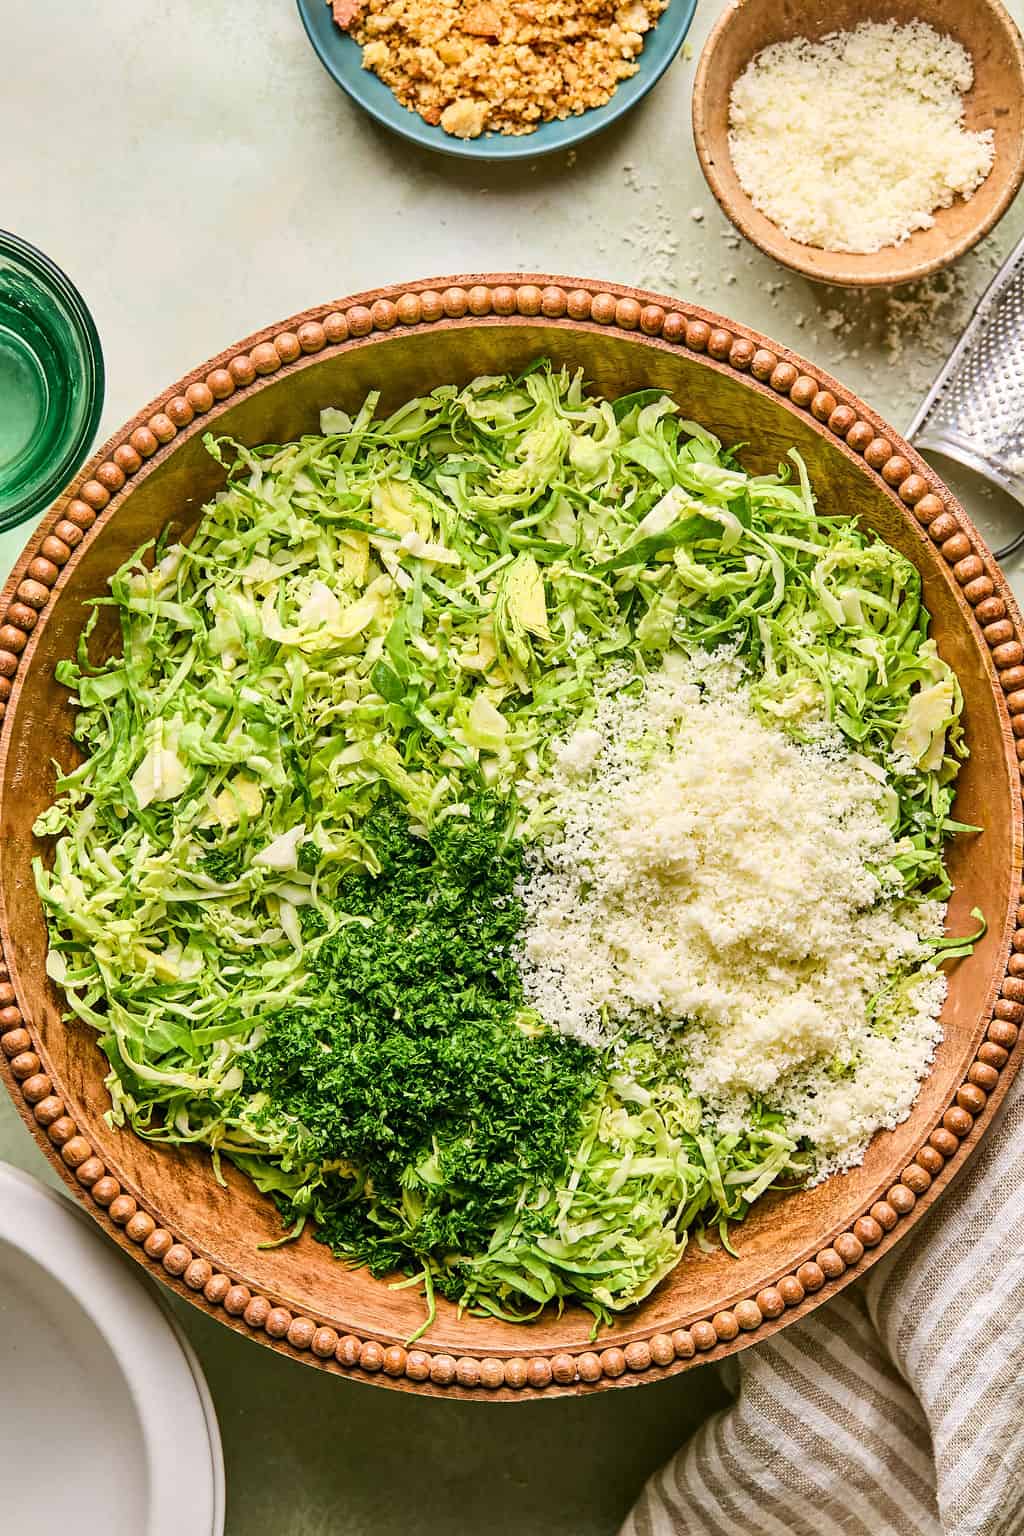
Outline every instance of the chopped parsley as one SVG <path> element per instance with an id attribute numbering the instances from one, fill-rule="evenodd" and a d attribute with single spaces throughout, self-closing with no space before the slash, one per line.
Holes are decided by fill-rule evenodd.
<path id="1" fill-rule="evenodd" d="M 522 867 L 521 845 L 510 838 L 513 810 L 508 801 L 481 792 L 461 814 L 439 820 L 426 836 L 415 835 L 397 797 L 384 791 L 360 829 L 379 872 L 353 871 L 337 889 L 345 920 L 316 950 L 305 1002 L 269 1019 L 264 1040 L 246 1062 L 246 1089 L 267 1094 L 266 1121 L 287 1117 L 301 1126 L 301 1151 L 315 1166 L 345 1164 L 345 1174 L 332 1173 L 318 1189 L 314 1205 L 318 1236 L 346 1257 L 368 1265 L 374 1273 L 431 1266 L 441 1291 L 458 1290 L 457 1282 L 446 1283 L 446 1267 L 486 1247 L 497 1223 L 513 1209 L 521 1195 L 559 1180 L 578 1135 L 583 1104 L 597 1087 L 597 1058 L 586 1047 L 543 1026 L 526 1011 L 513 946 L 523 918 L 513 887 Z M 294 1199 L 284 1200 L 291 1218 L 297 1213 Z"/>

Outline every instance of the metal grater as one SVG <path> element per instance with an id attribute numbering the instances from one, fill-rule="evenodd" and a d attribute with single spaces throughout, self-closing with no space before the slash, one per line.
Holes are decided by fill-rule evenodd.
<path id="1" fill-rule="evenodd" d="M 905 435 L 920 450 L 934 450 L 966 466 L 1000 487 L 1024 506 L 1024 238 L 1009 255 L 979 301 L 971 321 L 935 381 Z M 1024 545 L 1024 530 L 995 554 L 1001 560 Z"/>

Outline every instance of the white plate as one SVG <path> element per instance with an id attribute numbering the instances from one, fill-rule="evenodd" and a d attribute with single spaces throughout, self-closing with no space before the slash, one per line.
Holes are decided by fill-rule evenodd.
<path id="1" fill-rule="evenodd" d="M 219 1430 L 206 1384 L 190 1346 L 156 1292 L 72 1204 L 6 1164 L 0 1163 L 0 1433 L 5 1469 L 0 1523 L 5 1531 L 70 1530 L 84 1536 L 222 1536 L 224 1525 L 224 1471 Z"/>

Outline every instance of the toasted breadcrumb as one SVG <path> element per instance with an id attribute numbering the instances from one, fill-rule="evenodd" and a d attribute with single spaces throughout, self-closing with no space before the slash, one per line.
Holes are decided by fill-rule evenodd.
<path id="1" fill-rule="evenodd" d="M 334 20 L 363 47 L 363 64 L 388 85 L 402 105 L 456 137 L 470 139 L 488 131 L 516 135 L 530 133 L 542 123 L 576 114 L 608 102 L 620 82 L 636 73 L 645 35 L 668 5 L 668 0 L 333 0 Z"/>

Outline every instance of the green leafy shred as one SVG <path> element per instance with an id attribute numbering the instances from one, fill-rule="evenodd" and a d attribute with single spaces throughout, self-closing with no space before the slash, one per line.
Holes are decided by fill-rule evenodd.
<path id="1" fill-rule="evenodd" d="M 679 1259 L 690 1228 L 725 1231 L 768 1189 L 806 1169 L 784 1126 L 765 1111 L 739 1136 L 717 1136 L 670 1058 L 629 1041 L 607 1058 L 564 1038 L 525 1008 L 514 958 L 525 822 L 517 818 L 516 785 L 545 763 L 557 735 L 587 717 L 599 678 L 614 666 L 644 676 L 670 651 L 730 645 L 747 664 L 758 713 L 799 738 L 831 722 L 884 782 L 904 895 L 945 899 L 950 889 L 943 859 L 963 741 L 959 684 L 931 641 L 915 566 L 845 517 L 819 514 L 799 456 L 773 474 L 754 474 L 657 390 L 609 402 L 586 395 L 581 378 L 539 362 L 524 374 L 441 387 L 381 419 L 372 393 L 356 414 L 324 410 L 320 433 L 262 448 L 207 438 L 226 480 L 189 539 L 142 549 L 116 573 L 59 678 L 76 695 L 80 762 L 59 771 L 55 801 L 35 829 L 56 843 L 35 874 L 51 930 L 50 972 L 107 1055 L 111 1120 L 153 1140 L 200 1143 L 246 1170 L 296 1224 L 309 1214 L 336 1251 L 379 1272 L 402 1270 L 467 1306 L 516 1318 L 575 1297 L 602 1318 L 644 1296 Z M 105 608 L 104 642 L 94 660 L 89 639 Z"/>

